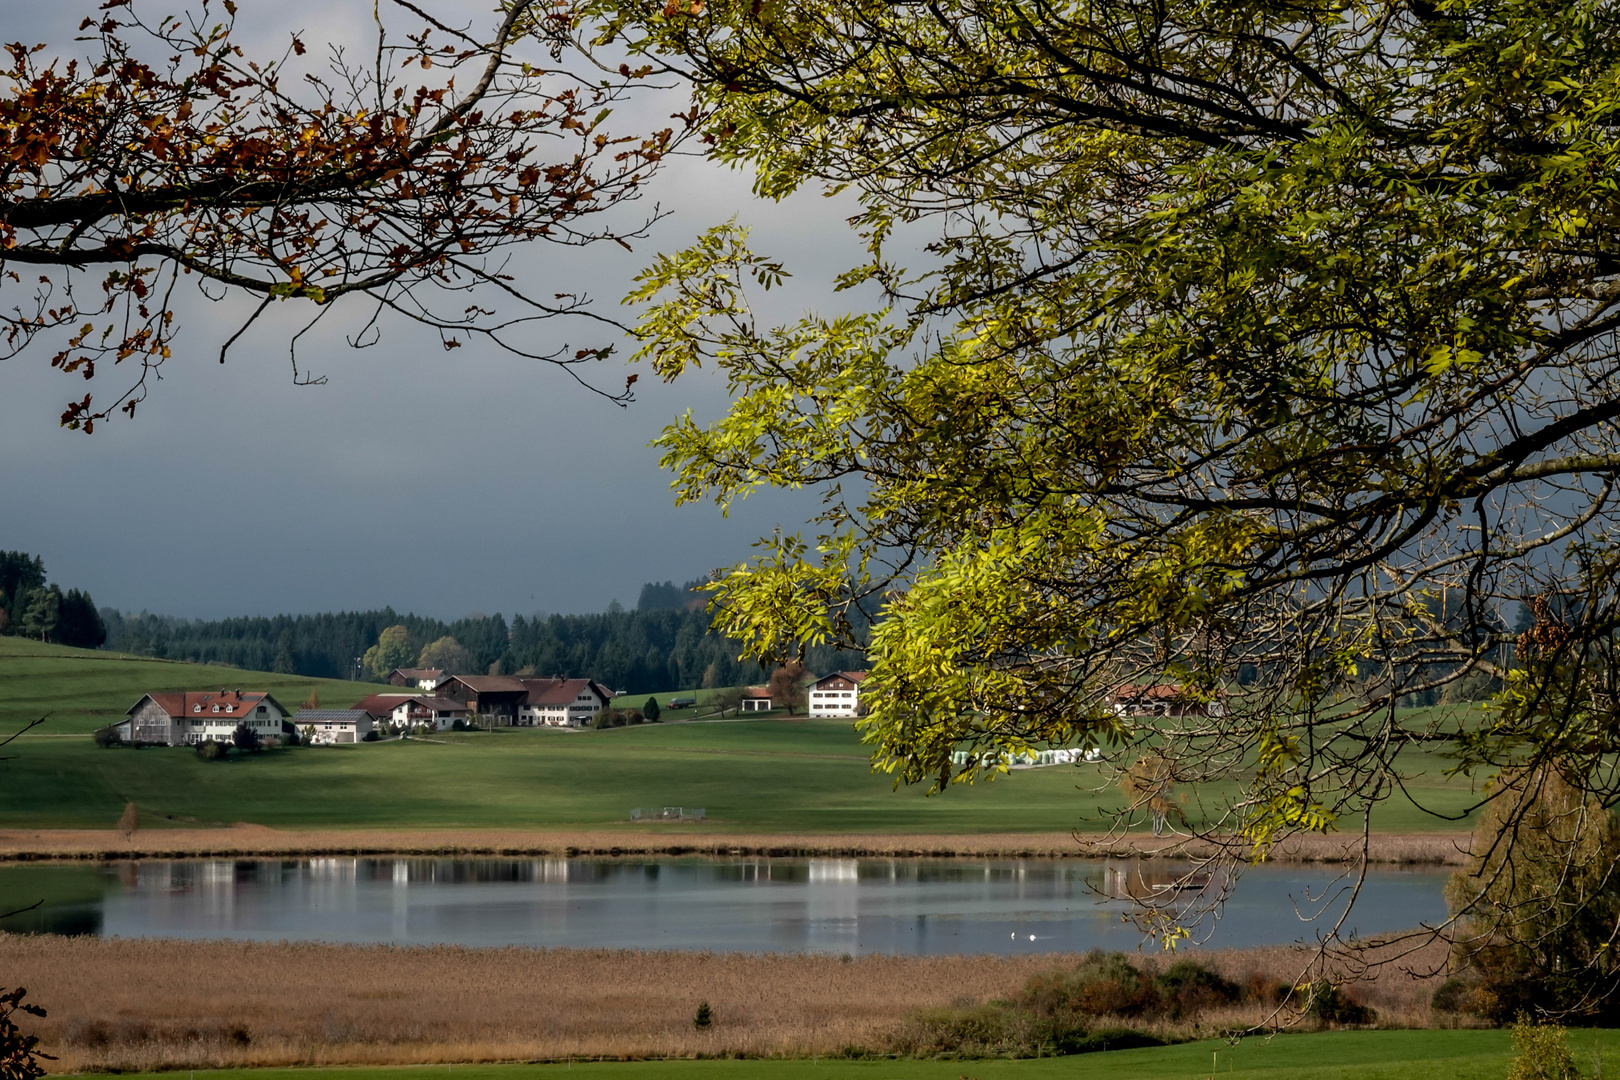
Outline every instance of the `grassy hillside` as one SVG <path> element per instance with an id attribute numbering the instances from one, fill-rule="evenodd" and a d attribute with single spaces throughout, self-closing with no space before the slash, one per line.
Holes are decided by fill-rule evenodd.
<path id="1" fill-rule="evenodd" d="M 776 1060 L 725 1060 L 576 1063 L 541 1065 L 459 1065 L 445 1068 L 442 1075 L 471 1080 L 693 1080 L 710 1077 L 726 1080 L 1054 1080 L 1181 1080 L 1196 1077 L 1230 1077 L 1248 1080 L 1428 1080 L 1439 1075 L 1455 1080 L 1499 1080 L 1512 1057 L 1510 1035 L 1504 1031 L 1412 1031 L 1338 1032 L 1279 1036 L 1271 1040 L 1249 1039 L 1234 1048 L 1220 1039 L 1167 1047 L 1031 1060 L 916 1061 Z M 430 1070 L 429 1067 L 197 1071 L 197 1080 L 406 1080 Z M 1570 1044 L 1583 1071 L 1592 1069 L 1599 1048 L 1616 1044 L 1615 1032 L 1579 1031 L 1570 1033 Z"/>
<path id="2" fill-rule="evenodd" d="M 39 730 L 49 733 L 86 733 L 118 719 L 145 693 L 158 690 L 196 690 L 240 689 L 270 692 L 291 711 L 314 691 L 326 707 L 346 707 L 380 688 L 373 684 L 283 675 L 51 645 L 15 637 L 0 637 L 0 736 L 33 719 L 49 714 L 49 721 Z"/>
<path id="3" fill-rule="evenodd" d="M 143 827 L 244 822 L 283 827 L 621 827 L 629 830 L 632 807 L 704 806 L 712 831 L 984 833 L 1094 830 L 1120 799 L 1094 766 L 1018 771 L 1000 780 L 928 799 L 917 789 L 893 790 L 890 777 L 871 773 L 867 753 L 849 722 L 766 719 L 565 732 L 529 729 L 438 735 L 431 740 L 281 750 L 222 762 L 203 762 L 189 748 L 98 749 L 86 733 L 121 715 L 146 689 L 267 688 L 290 706 L 317 690 L 324 705 L 348 705 L 368 691 L 365 684 L 314 680 L 87 652 L 0 637 L 0 732 L 49 712 L 48 724 L 7 747 L 12 760 L 0 762 L 0 826 L 111 828 L 128 801 L 140 808 Z M 1442 784 L 1437 764 L 1412 790 L 1441 810 L 1455 811 L 1470 798 L 1465 786 Z M 1389 831 L 1433 830 L 1444 825 L 1405 802 L 1390 802 L 1379 824 Z"/>

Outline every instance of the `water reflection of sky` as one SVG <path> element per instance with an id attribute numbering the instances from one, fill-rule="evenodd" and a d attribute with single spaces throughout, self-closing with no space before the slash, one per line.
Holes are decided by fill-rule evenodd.
<path id="1" fill-rule="evenodd" d="M 813 859 L 655 860 L 327 858 L 289 861 L 199 860 L 112 864 L 96 869 L 100 897 L 48 904 L 19 929 L 143 936 L 494 946 L 507 945 L 923 954 L 1065 952 L 1137 946 L 1142 932 L 1123 918 L 1132 906 L 1123 894 L 1175 896 L 1163 888 L 1176 869 L 1157 865 L 1144 877 L 1137 864 L 1077 860 Z M 1343 887 L 1334 888 L 1331 869 L 1269 865 L 1246 870 L 1220 908 L 1209 944 L 1220 948 L 1282 943 L 1310 938 L 1321 924 L 1303 917 L 1323 909 L 1330 917 L 1343 910 Z M 1349 922 L 1363 936 L 1442 920 L 1443 871 L 1378 870 L 1371 874 Z M 20 867 L 0 881 L 0 904 L 28 895 L 29 873 Z"/>

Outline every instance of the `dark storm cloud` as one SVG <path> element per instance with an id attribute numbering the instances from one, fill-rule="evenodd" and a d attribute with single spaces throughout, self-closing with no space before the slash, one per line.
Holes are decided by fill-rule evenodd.
<path id="1" fill-rule="evenodd" d="M 719 416 L 727 400 L 722 380 L 704 372 L 665 386 L 642 366 L 637 402 L 624 410 L 575 385 L 563 372 L 474 345 L 446 353 L 435 336 L 392 322 L 372 349 L 352 350 L 342 340 L 362 314 L 357 306 L 329 320 L 300 349 L 300 366 L 329 379 L 323 387 L 293 385 L 287 340 L 309 310 L 289 306 L 259 322 L 220 366 L 217 349 L 249 309 L 236 299 L 215 304 L 192 295 L 182 303 L 179 348 L 134 420 L 107 422 L 91 437 L 58 428 L 56 414 L 84 385 L 48 368 L 49 349 L 34 348 L 0 367 L 0 450 L 8 464 L 0 478 L 0 546 L 41 553 L 54 579 L 89 589 L 99 603 L 193 617 L 392 606 L 446 618 L 474 611 L 598 611 L 614 598 L 631 605 L 641 581 L 686 578 L 747 556 L 750 542 L 779 523 L 798 529 L 813 501 L 773 494 L 749 499 L 726 521 L 710 506 L 676 508 L 648 440 L 688 407 L 701 419 Z M 522 252 L 515 269 L 536 293 L 587 292 L 604 313 L 624 317 L 617 301 L 645 261 L 732 215 L 755 227 L 755 243 L 816 282 L 859 258 L 843 219 L 850 206 L 805 194 L 780 205 L 752 199 L 745 176 L 687 159 L 661 173 L 636 213 L 650 212 L 654 199 L 673 211 L 632 254 L 608 245 L 583 251 L 538 245 Z M 242 4 L 262 42 L 297 29 L 310 41 L 356 40 L 368 26 L 371 4 L 350 0 L 336 4 Z M 9 39 L 69 43 L 80 15 L 73 8 L 4 3 Z M 547 341 L 595 345 L 610 340 L 599 327 L 556 322 L 544 328 Z M 621 111 L 621 125 L 658 121 L 683 103 L 676 97 Z M 594 367 L 590 377 L 616 388 L 634 368 L 615 358 Z M 773 301 L 785 317 L 826 297 L 790 291 Z M 99 393 L 111 392 L 115 374 L 104 369 Z"/>

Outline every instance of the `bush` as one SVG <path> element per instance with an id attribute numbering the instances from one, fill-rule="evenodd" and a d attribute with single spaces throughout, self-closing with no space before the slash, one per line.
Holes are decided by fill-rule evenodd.
<path id="1" fill-rule="evenodd" d="M 1045 1052 L 1055 1052 L 1052 1024 L 1026 1011 L 1010 1007 L 1004 1002 L 978 1006 L 921 1010 L 908 1017 L 891 1039 L 893 1049 L 908 1056 L 924 1058 L 942 1057 L 1033 1056 Z"/>
<path id="2" fill-rule="evenodd" d="M 1513 1029 L 1513 1039 L 1517 1055 L 1510 1064 L 1506 1080 L 1581 1080 L 1581 1073 L 1577 1068 L 1565 1040 L 1565 1029 L 1558 1026 L 1531 1023 L 1521 1016 Z"/>
<path id="3" fill-rule="evenodd" d="M 453 731 L 460 732 L 466 731 L 468 726 L 464 719 L 459 717 L 454 719 L 451 728 Z"/>
<path id="4" fill-rule="evenodd" d="M 1476 1011 L 1475 987 L 1463 979 L 1451 976 L 1435 992 L 1431 999 L 1431 1009 L 1438 1012 L 1459 1013 Z"/>
<path id="5" fill-rule="evenodd" d="M 95 745 L 102 748 L 117 747 L 123 745 L 123 738 L 115 725 L 108 725 L 95 730 L 92 736 Z"/>
<path id="6" fill-rule="evenodd" d="M 44 1075 L 45 1069 L 39 1064 L 40 1059 L 55 1060 L 52 1056 L 39 1050 L 39 1036 L 22 1034 L 12 1017 L 18 1013 L 44 1018 L 47 1011 L 39 1006 L 23 1002 L 27 990 L 19 987 L 0 993 L 0 1075 L 12 1080 L 36 1080 Z"/>
<path id="7" fill-rule="evenodd" d="M 1339 985 L 1325 979 L 1300 985 L 1299 989 L 1303 1014 L 1323 1023 L 1354 1026 L 1372 1023 L 1376 1018 L 1376 1011 L 1356 1000 Z"/>
<path id="8" fill-rule="evenodd" d="M 1033 976 L 1013 1003 L 1039 1016 L 1051 1018 L 1071 1014 L 1093 1016 L 1111 1015 L 1130 1017 L 1160 1014 L 1163 1010 L 1163 997 L 1155 978 L 1132 964 L 1124 954 L 1092 951 L 1073 973 L 1051 972 Z"/>
<path id="9" fill-rule="evenodd" d="M 1243 998 L 1242 988 L 1213 969 L 1192 960 L 1180 960 L 1156 978 L 1161 996 L 1170 1017 L 1174 1019 L 1196 1015 L 1208 1008 L 1235 1004 Z"/>
<path id="10" fill-rule="evenodd" d="M 1159 975 L 1150 965 L 1139 967 L 1125 954 L 1093 951 L 1074 970 L 1049 971 L 1032 976 L 1012 999 L 979 1005 L 921 1011 L 910 1015 L 892 1039 L 892 1050 L 917 1057 L 1032 1056 L 1068 1054 L 1164 1044 L 1164 1039 L 1114 1024 L 1100 1028 L 1096 1022 L 1106 1017 L 1148 1020 L 1191 1017 L 1204 1008 L 1236 1002 L 1244 996 L 1241 987 L 1197 961 L 1182 960 Z"/>
<path id="11" fill-rule="evenodd" d="M 698 1005 L 694 1017 L 694 1027 L 701 1030 L 710 1027 L 713 1021 L 712 1012 L 708 1002 L 702 1000 Z"/>
<path id="12" fill-rule="evenodd" d="M 229 748 L 227 744 L 212 740 L 206 740 L 195 745 L 195 750 L 199 758 L 206 761 L 224 760 L 228 755 Z"/>
<path id="13" fill-rule="evenodd" d="M 1067 1018 L 1043 1018 L 1001 1002 L 994 1002 L 986 1005 L 928 1010 L 912 1013 L 891 1038 L 890 1050 L 919 1058 L 960 1058 L 1053 1056 L 1166 1045 L 1166 1040 L 1142 1031 L 1114 1026 L 1092 1029 L 1072 1015 Z"/>
<path id="14" fill-rule="evenodd" d="M 648 722 L 658 723 L 661 713 L 661 709 L 655 697 L 649 697 L 642 710 L 643 715 Z"/>
<path id="15" fill-rule="evenodd" d="M 232 743 L 239 750 L 246 752 L 257 752 L 260 748 L 260 739 L 256 730 L 245 723 L 239 723 L 232 733 Z"/>
<path id="16" fill-rule="evenodd" d="M 377 729 L 373 728 L 365 733 L 361 740 L 364 742 L 370 742 L 379 741 L 381 736 Z"/>

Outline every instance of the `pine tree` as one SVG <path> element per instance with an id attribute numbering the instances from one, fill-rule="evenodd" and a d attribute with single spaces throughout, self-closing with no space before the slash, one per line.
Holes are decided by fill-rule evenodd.
<path id="1" fill-rule="evenodd" d="M 24 597 L 24 607 L 20 624 L 21 634 L 44 641 L 54 640 L 61 620 L 63 596 L 58 586 L 52 585 L 47 588 L 33 590 Z"/>
<path id="2" fill-rule="evenodd" d="M 107 631 L 101 616 L 88 593 L 73 588 L 63 596 L 60 607 L 60 619 L 55 638 L 61 643 L 74 647 L 92 649 L 101 647 L 106 641 Z"/>
<path id="3" fill-rule="evenodd" d="M 290 630 L 283 630 L 278 639 L 276 656 L 272 670 L 277 673 L 292 674 L 297 672 L 296 662 L 292 649 L 292 636 Z"/>

